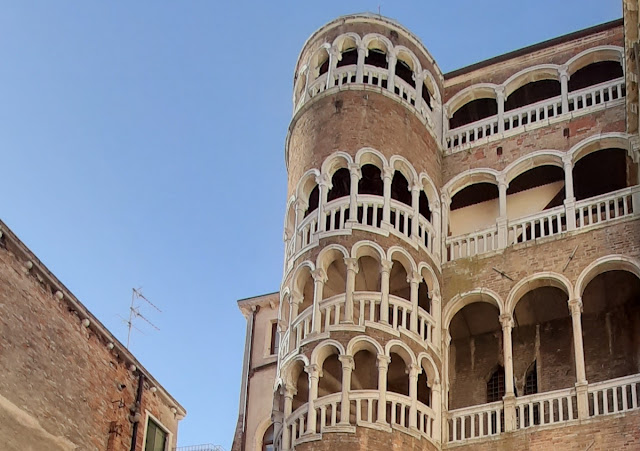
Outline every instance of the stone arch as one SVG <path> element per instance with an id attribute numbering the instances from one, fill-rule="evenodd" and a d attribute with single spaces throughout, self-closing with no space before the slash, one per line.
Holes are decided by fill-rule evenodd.
<path id="1" fill-rule="evenodd" d="M 379 168 L 381 172 L 384 172 L 384 169 L 389 166 L 385 157 L 382 153 L 375 149 L 369 147 L 365 147 L 357 151 L 355 158 L 355 160 L 360 168 L 366 164 L 371 164 Z"/>
<path id="2" fill-rule="evenodd" d="M 417 357 L 417 364 L 425 370 L 428 381 L 430 386 L 436 384 L 440 382 L 440 375 L 436 364 L 431 355 L 425 352 L 421 352 Z"/>
<path id="3" fill-rule="evenodd" d="M 363 241 L 359 241 L 352 246 L 351 253 L 351 257 L 357 259 L 364 256 L 368 256 L 380 261 L 385 260 L 385 253 L 382 247 L 378 244 L 372 241 L 365 240 Z"/>
<path id="4" fill-rule="evenodd" d="M 285 287 L 280 291 L 279 302 L 279 306 L 278 319 L 280 324 L 288 328 L 290 321 L 289 315 L 290 317 L 289 305 L 291 293 L 289 287 Z"/>
<path id="5" fill-rule="evenodd" d="M 573 74 L 580 69 L 593 63 L 607 61 L 617 61 L 621 63 L 624 70 L 624 50 L 622 47 L 610 45 L 604 45 L 590 48 L 574 56 L 565 63 L 567 67 L 569 75 Z"/>
<path id="6" fill-rule="evenodd" d="M 341 343 L 336 340 L 332 339 L 327 339 L 319 343 L 314 349 L 311 354 L 310 361 L 311 365 L 317 365 L 321 368 L 325 359 L 331 355 L 336 354 L 340 356 L 345 354 L 344 348 Z"/>
<path id="7" fill-rule="evenodd" d="M 433 99 L 437 104 L 441 104 L 441 99 L 442 99 L 440 91 L 437 83 L 434 77 L 431 72 L 425 69 L 421 72 L 424 76 L 424 82 L 426 87 Z"/>
<path id="8" fill-rule="evenodd" d="M 387 261 L 398 261 L 404 268 L 408 275 L 410 275 L 412 271 L 416 271 L 417 267 L 412 257 L 407 250 L 399 246 L 393 246 L 388 249 L 387 254 Z"/>
<path id="9" fill-rule="evenodd" d="M 573 298 L 580 298 L 588 284 L 597 276 L 607 271 L 618 270 L 630 272 L 640 278 L 640 262 L 636 259 L 626 256 L 618 254 L 614 254 L 597 259 L 586 267 L 579 276 L 576 282 L 573 294 Z"/>
<path id="10" fill-rule="evenodd" d="M 418 178 L 420 184 L 427 197 L 431 210 L 439 208 L 440 204 L 440 196 L 439 192 L 431 178 L 426 173 L 422 172 Z"/>
<path id="11" fill-rule="evenodd" d="M 410 187 L 418 181 L 418 177 L 417 173 L 414 168 L 407 159 L 399 155 L 395 155 L 390 158 L 389 165 L 392 169 L 400 172 L 406 178 L 409 183 Z"/>
<path id="12" fill-rule="evenodd" d="M 550 286 L 561 289 L 570 298 L 574 288 L 568 278 L 560 274 L 552 272 L 540 272 L 526 277 L 518 282 L 511 290 L 507 298 L 505 311 L 512 315 L 517 304 L 525 294 L 538 288 Z"/>
<path id="13" fill-rule="evenodd" d="M 341 245 L 337 244 L 332 244 L 323 248 L 318 255 L 316 261 L 316 268 L 322 269 L 326 272 L 331 263 L 340 257 L 345 258 L 349 258 L 349 253 L 345 247 Z"/>
<path id="14" fill-rule="evenodd" d="M 314 263 L 308 260 L 306 260 L 298 264 L 292 275 L 291 282 L 291 292 L 297 292 L 301 294 L 304 287 L 299 287 L 299 282 L 300 284 L 299 278 L 301 275 L 304 268 L 308 268 L 309 272 L 313 272 L 316 268 Z"/>
<path id="15" fill-rule="evenodd" d="M 337 151 L 332 154 L 323 161 L 321 168 L 320 174 L 327 175 L 330 179 L 335 172 L 339 169 L 345 168 L 349 169 L 349 165 L 353 163 L 353 159 L 348 153 L 341 151 Z"/>
<path id="16" fill-rule="evenodd" d="M 452 198 L 461 190 L 469 186 L 480 183 L 488 183 L 498 185 L 498 178 L 500 174 L 498 171 L 488 168 L 478 168 L 465 171 L 459 174 L 448 181 L 442 189 L 443 193 L 447 193 Z"/>
<path id="17" fill-rule="evenodd" d="M 420 262 L 418 266 L 418 271 L 423 278 L 425 282 L 429 288 L 430 294 L 436 291 L 440 292 L 440 287 L 438 279 L 434 271 L 430 265 L 424 262 Z"/>
<path id="18" fill-rule="evenodd" d="M 404 46 L 400 45 L 394 47 L 392 54 L 395 55 L 398 60 L 401 60 L 407 64 L 415 74 L 420 73 L 422 70 L 421 64 L 416 56 L 411 50 Z"/>
<path id="19" fill-rule="evenodd" d="M 330 43 L 323 43 L 312 55 L 309 60 L 308 65 L 312 72 L 313 77 L 311 81 L 317 79 L 321 74 L 320 69 L 329 59 L 330 47 Z"/>
<path id="20" fill-rule="evenodd" d="M 256 428 L 256 432 L 254 438 L 254 451 L 263 451 L 263 442 L 264 436 L 268 429 L 274 424 L 270 416 L 262 420 Z"/>
<path id="21" fill-rule="evenodd" d="M 313 189 L 317 184 L 317 179 L 320 175 L 320 172 L 316 169 L 310 169 L 304 173 L 298 182 L 296 190 L 296 198 L 301 199 L 307 201 L 310 194 Z"/>
<path id="22" fill-rule="evenodd" d="M 390 40 L 384 36 L 380 34 L 374 33 L 371 33 L 364 35 L 361 41 L 366 50 L 364 50 L 368 53 L 369 49 L 384 50 L 387 56 L 391 54 L 394 46 Z"/>
<path id="23" fill-rule="evenodd" d="M 466 306 L 476 302 L 484 302 L 493 305 L 498 309 L 501 315 L 505 312 L 504 302 L 498 294 L 492 290 L 484 288 L 472 290 L 455 296 L 446 304 L 443 310 L 442 315 L 443 328 L 448 329 L 451 321 L 456 314 Z"/>
<path id="24" fill-rule="evenodd" d="M 287 362 L 286 368 L 282 372 L 281 376 L 285 384 L 296 385 L 297 380 L 299 371 L 294 373 L 297 367 L 296 362 L 301 362 L 303 367 L 299 370 L 304 372 L 303 368 L 309 366 L 309 359 L 303 354 L 298 354 Z"/>
<path id="25" fill-rule="evenodd" d="M 540 150 L 526 155 L 513 162 L 500 172 L 504 175 L 505 181 L 508 183 L 515 179 L 515 178 L 531 169 L 542 166 L 557 166 L 562 168 L 564 167 L 562 158 L 565 153 L 555 150 Z"/>
<path id="26" fill-rule="evenodd" d="M 559 81 L 559 66 L 552 64 L 542 64 L 526 68 L 509 77 L 502 85 L 504 87 L 505 101 L 508 96 L 521 87 L 529 83 L 544 80 L 554 80 Z"/>
<path id="27" fill-rule="evenodd" d="M 445 119 L 450 119 L 456 111 L 471 101 L 484 98 L 497 99 L 496 91 L 498 85 L 490 83 L 480 83 L 468 87 L 458 92 L 447 101 L 446 106 L 448 113 L 448 117 Z"/>
<path id="28" fill-rule="evenodd" d="M 398 354 L 403 360 L 408 367 L 411 365 L 416 365 L 416 358 L 413 352 L 409 346 L 401 340 L 393 339 L 388 342 L 385 346 L 385 356 L 390 357 L 392 352 Z"/>
<path id="29" fill-rule="evenodd" d="M 620 133 L 615 132 L 611 133 L 603 133 L 591 136 L 574 145 L 568 152 L 571 156 L 572 161 L 574 164 L 579 160 L 589 154 L 601 150 L 611 148 L 618 148 L 625 149 L 630 157 L 633 157 L 633 153 L 629 135 L 625 133 Z"/>
<path id="30" fill-rule="evenodd" d="M 357 48 L 361 45 L 361 40 L 360 36 L 356 33 L 351 32 L 347 32 L 336 37 L 333 42 L 331 46 L 339 51 L 340 53 L 351 47 L 345 47 L 345 43 L 350 42 L 350 41 L 354 43 L 354 47 Z"/>
<path id="31" fill-rule="evenodd" d="M 383 355 L 385 354 L 384 350 L 380 344 L 376 340 L 371 337 L 365 335 L 361 335 L 355 337 L 350 340 L 347 346 L 346 351 L 346 355 L 354 357 L 356 353 L 362 350 L 367 350 L 375 355 Z"/>

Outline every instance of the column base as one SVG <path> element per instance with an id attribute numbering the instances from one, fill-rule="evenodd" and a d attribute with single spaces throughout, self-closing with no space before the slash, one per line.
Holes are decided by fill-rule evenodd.
<path id="1" fill-rule="evenodd" d="M 585 381 L 575 383 L 578 412 L 578 417 L 580 420 L 589 418 L 589 413 L 588 390 L 588 383 Z"/>
<path id="2" fill-rule="evenodd" d="M 503 397 L 504 413 L 504 422 L 505 432 L 515 431 L 517 427 L 516 416 L 516 398 L 514 394 L 510 394 Z"/>

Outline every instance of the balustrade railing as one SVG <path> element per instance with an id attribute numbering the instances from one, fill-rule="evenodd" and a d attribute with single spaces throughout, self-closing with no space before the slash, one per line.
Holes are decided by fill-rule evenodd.
<path id="1" fill-rule="evenodd" d="M 540 425 L 546 425 L 560 423 L 574 420 L 578 418 L 578 410 L 575 388 L 565 389 L 525 396 L 516 398 L 516 423 L 518 429 L 522 429 Z"/>
<path id="2" fill-rule="evenodd" d="M 446 261 L 452 261 L 461 258 L 469 257 L 488 252 L 498 249 L 497 229 L 497 225 L 494 225 L 489 228 L 479 231 L 463 235 L 452 237 L 448 237 L 445 242 L 447 252 Z"/>
<path id="3" fill-rule="evenodd" d="M 640 374 L 636 374 L 607 381 L 589 384 L 588 389 L 589 416 L 597 416 L 623 412 L 639 408 L 640 390 Z"/>
<path id="4" fill-rule="evenodd" d="M 640 195 L 640 186 L 633 186 L 580 201 L 575 203 L 576 219 L 576 227 L 580 228 L 605 222 L 630 215 L 635 213 L 634 206 L 633 197 Z"/>
<path id="5" fill-rule="evenodd" d="M 412 207 L 391 198 L 390 205 L 390 221 L 393 228 L 395 230 L 399 233 L 409 236 L 411 235 L 411 225 L 414 214 Z"/>
<path id="6" fill-rule="evenodd" d="M 360 224 L 375 227 L 380 227 L 382 220 L 384 204 L 384 198 L 380 196 L 359 194 L 357 197 L 357 206 L 358 210 L 357 219 Z"/>
<path id="7" fill-rule="evenodd" d="M 295 446 L 297 441 L 305 434 L 307 425 L 308 411 L 308 404 L 304 404 L 294 411 L 289 417 L 285 419 L 285 427 L 289 429 L 291 444 Z"/>
<path id="8" fill-rule="evenodd" d="M 334 69 L 333 74 L 333 80 L 332 87 L 344 85 L 350 83 L 355 83 L 356 79 L 357 71 L 357 65 L 349 65 Z"/>
<path id="9" fill-rule="evenodd" d="M 379 392 L 376 390 L 352 390 L 349 394 L 349 399 L 355 406 L 355 417 L 357 425 L 370 425 L 375 423 L 378 421 L 377 414 L 377 405 L 379 397 Z"/>
<path id="10" fill-rule="evenodd" d="M 449 437 L 449 442 L 458 442 L 471 439 L 500 435 L 504 431 L 504 415 L 503 402 L 499 401 L 492 403 L 450 411 L 448 415 Z"/>
<path id="11" fill-rule="evenodd" d="M 566 231 L 566 218 L 564 206 L 559 206 L 551 209 L 546 210 L 514 220 L 508 221 L 508 232 L 507 245 L 530 241 L 558 234 Z"/>
<path id="12" fill-rule="evenodd" d="M 437 245 L 437 239 L 434 227 L 424 217 L 420 215 L 418 223 L 418 236 L 420 245 L 424 246 L 429 252 L 433 253 Z"/>
<path id="13" fill-rule="evenodd" d="M 316 212 L 312 212 L 306 217 L 305 217 L 298 228 L 298 233 L 300 237 L 300 243 L 302 249 L 311 243 L 314 233 L 316 233 L 318 229 L 318 215 Z"/>
<path id="14" fill-rule="evenodd" d="M 417 416 L 418 416 L 416 425 L 421 434 L 426 437 L 430 439 L 434 439 L 438 431 L 434 431 L 435 422 L 436 414 L 433 409 L 427 406 L 420 402 L 417 402 Z"/>
<path id="15" fill-rule="evenodd" d="M 426 342 L 434 344 L 434 339 L 433 332 L 436 326 L 436 323 L 433 317 L 428 313 L 422 309 L 418 307 L 418 334 Z"/>
<path id="16" fill-rule="evenodd" d="M 304 340 L 311 331 L 312 323 L 312 314 L 313 310 L 312 306 L 310 306 L 299 314 L 298 317 L 293 320 L 290 328 L 293 332 L 294 336 L 293 348 L 295 349 L 299 347 L 301 342 Z"/>
<path id="17" fill-rule="evenodd" d="M 468 124 L 458 127 L 447 132 L 444 141 L 447 149 L 454 149 L 480 140 L 499 133 L 499 125 L 502 121 L 504 132 L 510 131 L 568 113 L 581 110 L 622 98 L 626 95 L 624 78 L 620 78 L 568 93 L 568 111 L 562 111 L 562 97 L 558 96 L 505 112 L 502 117 L 496 115 Z"/>
<path id="18" fill-rule="evenodd" d="M 341 400 L 341 393 L 334 393 L 317 399 L 314 403 L 314 407 L 317 411 L 316 418 L 316 432 L 322 432 L 329 427 L 336 426 L 341 420 L 340 416 Z"/>
<path id="19" fill-rule="evenodd" d="M 392 425 L 403 427 L 408 429 L 410 424 L 410 420 L 411 398 L 407 396 L 391 392 L 386 392 L 387 414 L 387 422 Z"/>
<path id="20" fill-rule="evenodd" d="M 341 230 L 345 228 L 345 224 L 348 219 L 350 203 L 348 197 L 343 197 L 327 203 L 324 210 L 325 218 L 325 230 L 327 231 Z"/>
<path id="21" fill-rule="evenodd" d="M 320 75 L 317 79 L 313 81 L 307 89 L 308 94 L 311 99 L 326 89 L 327 81 L 327 73 L 324 74 Z"/>

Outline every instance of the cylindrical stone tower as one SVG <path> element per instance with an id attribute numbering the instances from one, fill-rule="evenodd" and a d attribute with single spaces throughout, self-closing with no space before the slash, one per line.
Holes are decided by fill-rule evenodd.
<path id="1" fill-rule="evenodd" d="M 442 439 L 442 393 L 443 361 L 441 335 L 440 261 L 442 253 L 440 195 L 441 180 L 442 74 L 419 39 L 398 23 L 378 15 L 360 14 L 338 18 L 316 31 L 305 44 L 299 58 L 294 76 L 293 115 L 286 143 L 285 155 L 288 172 L 288 198 L 285 222 L 285 257 L 280 306 L 280 343 L 276 389 L 276 408 L 281 426 L 275 445 L 280 450 L 342 449 L 347 450 L 438 449 Z"/>

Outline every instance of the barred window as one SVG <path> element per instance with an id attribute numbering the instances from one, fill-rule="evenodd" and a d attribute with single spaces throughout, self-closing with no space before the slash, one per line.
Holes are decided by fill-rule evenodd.
<path id="1" fill-rule="evenodd" d="M 538 393 L 537 380 L 537 368 L 536 361 L 534 361 L 526 375 L 524 391 L 524 396 Z"/>
<path id="2" fill-rule="evenodd" d="M 499 401 L 504 397 L 505 391 L 505 377 L 504 368 L 500 365 L 493 374 L 487 383 L 487 402 L 489 403 Z"/>

